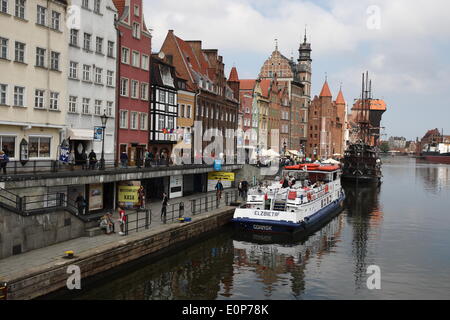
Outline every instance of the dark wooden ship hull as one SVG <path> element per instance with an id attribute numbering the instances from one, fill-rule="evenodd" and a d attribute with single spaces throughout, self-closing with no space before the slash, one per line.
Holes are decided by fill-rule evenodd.
<path id="1" fill-rule="evenodd" d="M 365 144 L 354 144 L 349 146 L 342 161 L 343 163 L 343 173 L 341 177 L 343 182 L 354 183 L 368 184 L 381 183 L 382 174 L 381 169 L 381 161 L 379 157 L 378 152 L 375 148 Z"/>

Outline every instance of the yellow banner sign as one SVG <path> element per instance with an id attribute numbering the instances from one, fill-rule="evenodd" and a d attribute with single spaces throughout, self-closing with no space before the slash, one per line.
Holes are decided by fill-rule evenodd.
<path id="1" fill-rule="evenodd" d="M 223 181 L 234 181 L 235 179 L 235 174 L 232 172 L 209 172 L 208 175 L 208 180 L 219 180 L 219 179 Z"/>
<path id="2" fill-rule="evenodd" d="M 134 203 L 138 203 L 139 201 L 138 194 L 139 186 L 118 186 L 118 196 L 119 202 Z"/>

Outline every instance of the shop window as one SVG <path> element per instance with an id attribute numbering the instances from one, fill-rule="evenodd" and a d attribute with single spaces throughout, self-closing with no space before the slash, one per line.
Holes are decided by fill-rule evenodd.
<path id="1" fill-rule="evenodd" d="M 16 137 L 12 136 L 1 136 L 0 134 L 0 148 L 7 154 L 9 158 L 13 158 L 15 155 L 15 141 Z"/>
<path id="2" fill-rule="evenodd" d="M 50 157 L 50 153 L 51 139 L 50 137 L 30 137 L 29 140 L 29 157 L 32 158 L 48 158 Z"/>

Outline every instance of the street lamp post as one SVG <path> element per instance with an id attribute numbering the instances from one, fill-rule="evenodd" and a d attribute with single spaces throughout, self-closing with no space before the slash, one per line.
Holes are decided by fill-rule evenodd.
<path id="1" fill-rule="evenodd" d="M 105 163 L 104 154 L 104 150 L 105 134 L 106 124 L 108 120 L 106 113 L 105 113 L 99 118 L 101 118 L 102 128 L 102 153 L 100 163 L 100 168 L 101 170 L 105 170 Z"/>

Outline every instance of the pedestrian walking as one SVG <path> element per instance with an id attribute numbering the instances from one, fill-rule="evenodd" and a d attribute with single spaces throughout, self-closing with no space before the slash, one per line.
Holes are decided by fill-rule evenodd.
<path id="1" fill-rule="evenodd" d="M 125 225 L 127 220 L 127 216 L 124 209 L 121 207 L 119 207 L 119 219 L 118 221 L 120 226 L 120 230 L 119 235 L 125 235 Z"/>
<path id="2" fill-rule="evenodd" d="M 86 170 L 88 168 L 87 161 L 88 157 L 84 149 L 83 152 L 81 154 L 81 159 L 80 161 L 82 166 L 82 170 Z"/>
<path id="3" fill-rule="evenodd" d="M 128 166 L 128 155 L 124 152 L 122 152 L 120 156 L 121 166 L 123 168 L 127 168 Z"/>
<path id="4" fill-rule="evenodd" d="M 92 148 L 91 151 L 88 156 L 89 162 L 89 169 L 94 170 L 96 166 L 97 161 L 96 154 Z"/>
<path id="5" fill-rule="evenodd" d="M 78 197 L 76 198 L 75 202 L 77 206 L 78 211 L 78 215 L 83 215 L 86 207 L 87 207 L 87 204 L 85 199 L 82 194 L 83 193 L 79 193 Z"/>
<path id="6" fill-rule="evenodd" d="M 163 196 L 162 204 L 161 215 L 161 222 L 162 220 L 165 224 L 166 222 L 166 216 L 167 212 L 168 198 L 167 194 L 164 191 Z"/>
<path id="7" fill-rule="evenodd" d="M 3 172 L 4 175 L 6 175 L 6 168 L 8 161 L 9 163 L 9 158 L 7 154 L 2 150 L 0 152 L 0 168 Z"/>
<path id="8" fill-rule="evenodd" d="M 242 196 L 244 200 L 247 199 L 247 195 L 249 186 L 248 182 L 245 180 L 243 181 L 242 182 Z"/>
<path id="9" fill-rule="evenodd" d="M 139 190 L 138 191 L 138 196 L 140 209 L 145 209 L 145 191 L 143 186 L 140 186 Z"/>
<path id="10" fill-rule="evenodd" d="M 238 193 L 239 197 L 243 197 L 242 182 L 243 181 L 239 182 L 238 187 Z"/>
<path id="11" fill-rule="evenodd" d="M 220 179 L 219 179 L 215 187 L 216 191 L 216 197 L 217 201 L 220 201 L 221 199 L 223 188 L 224 190 L 223 184 L 222 184 Z"/>

